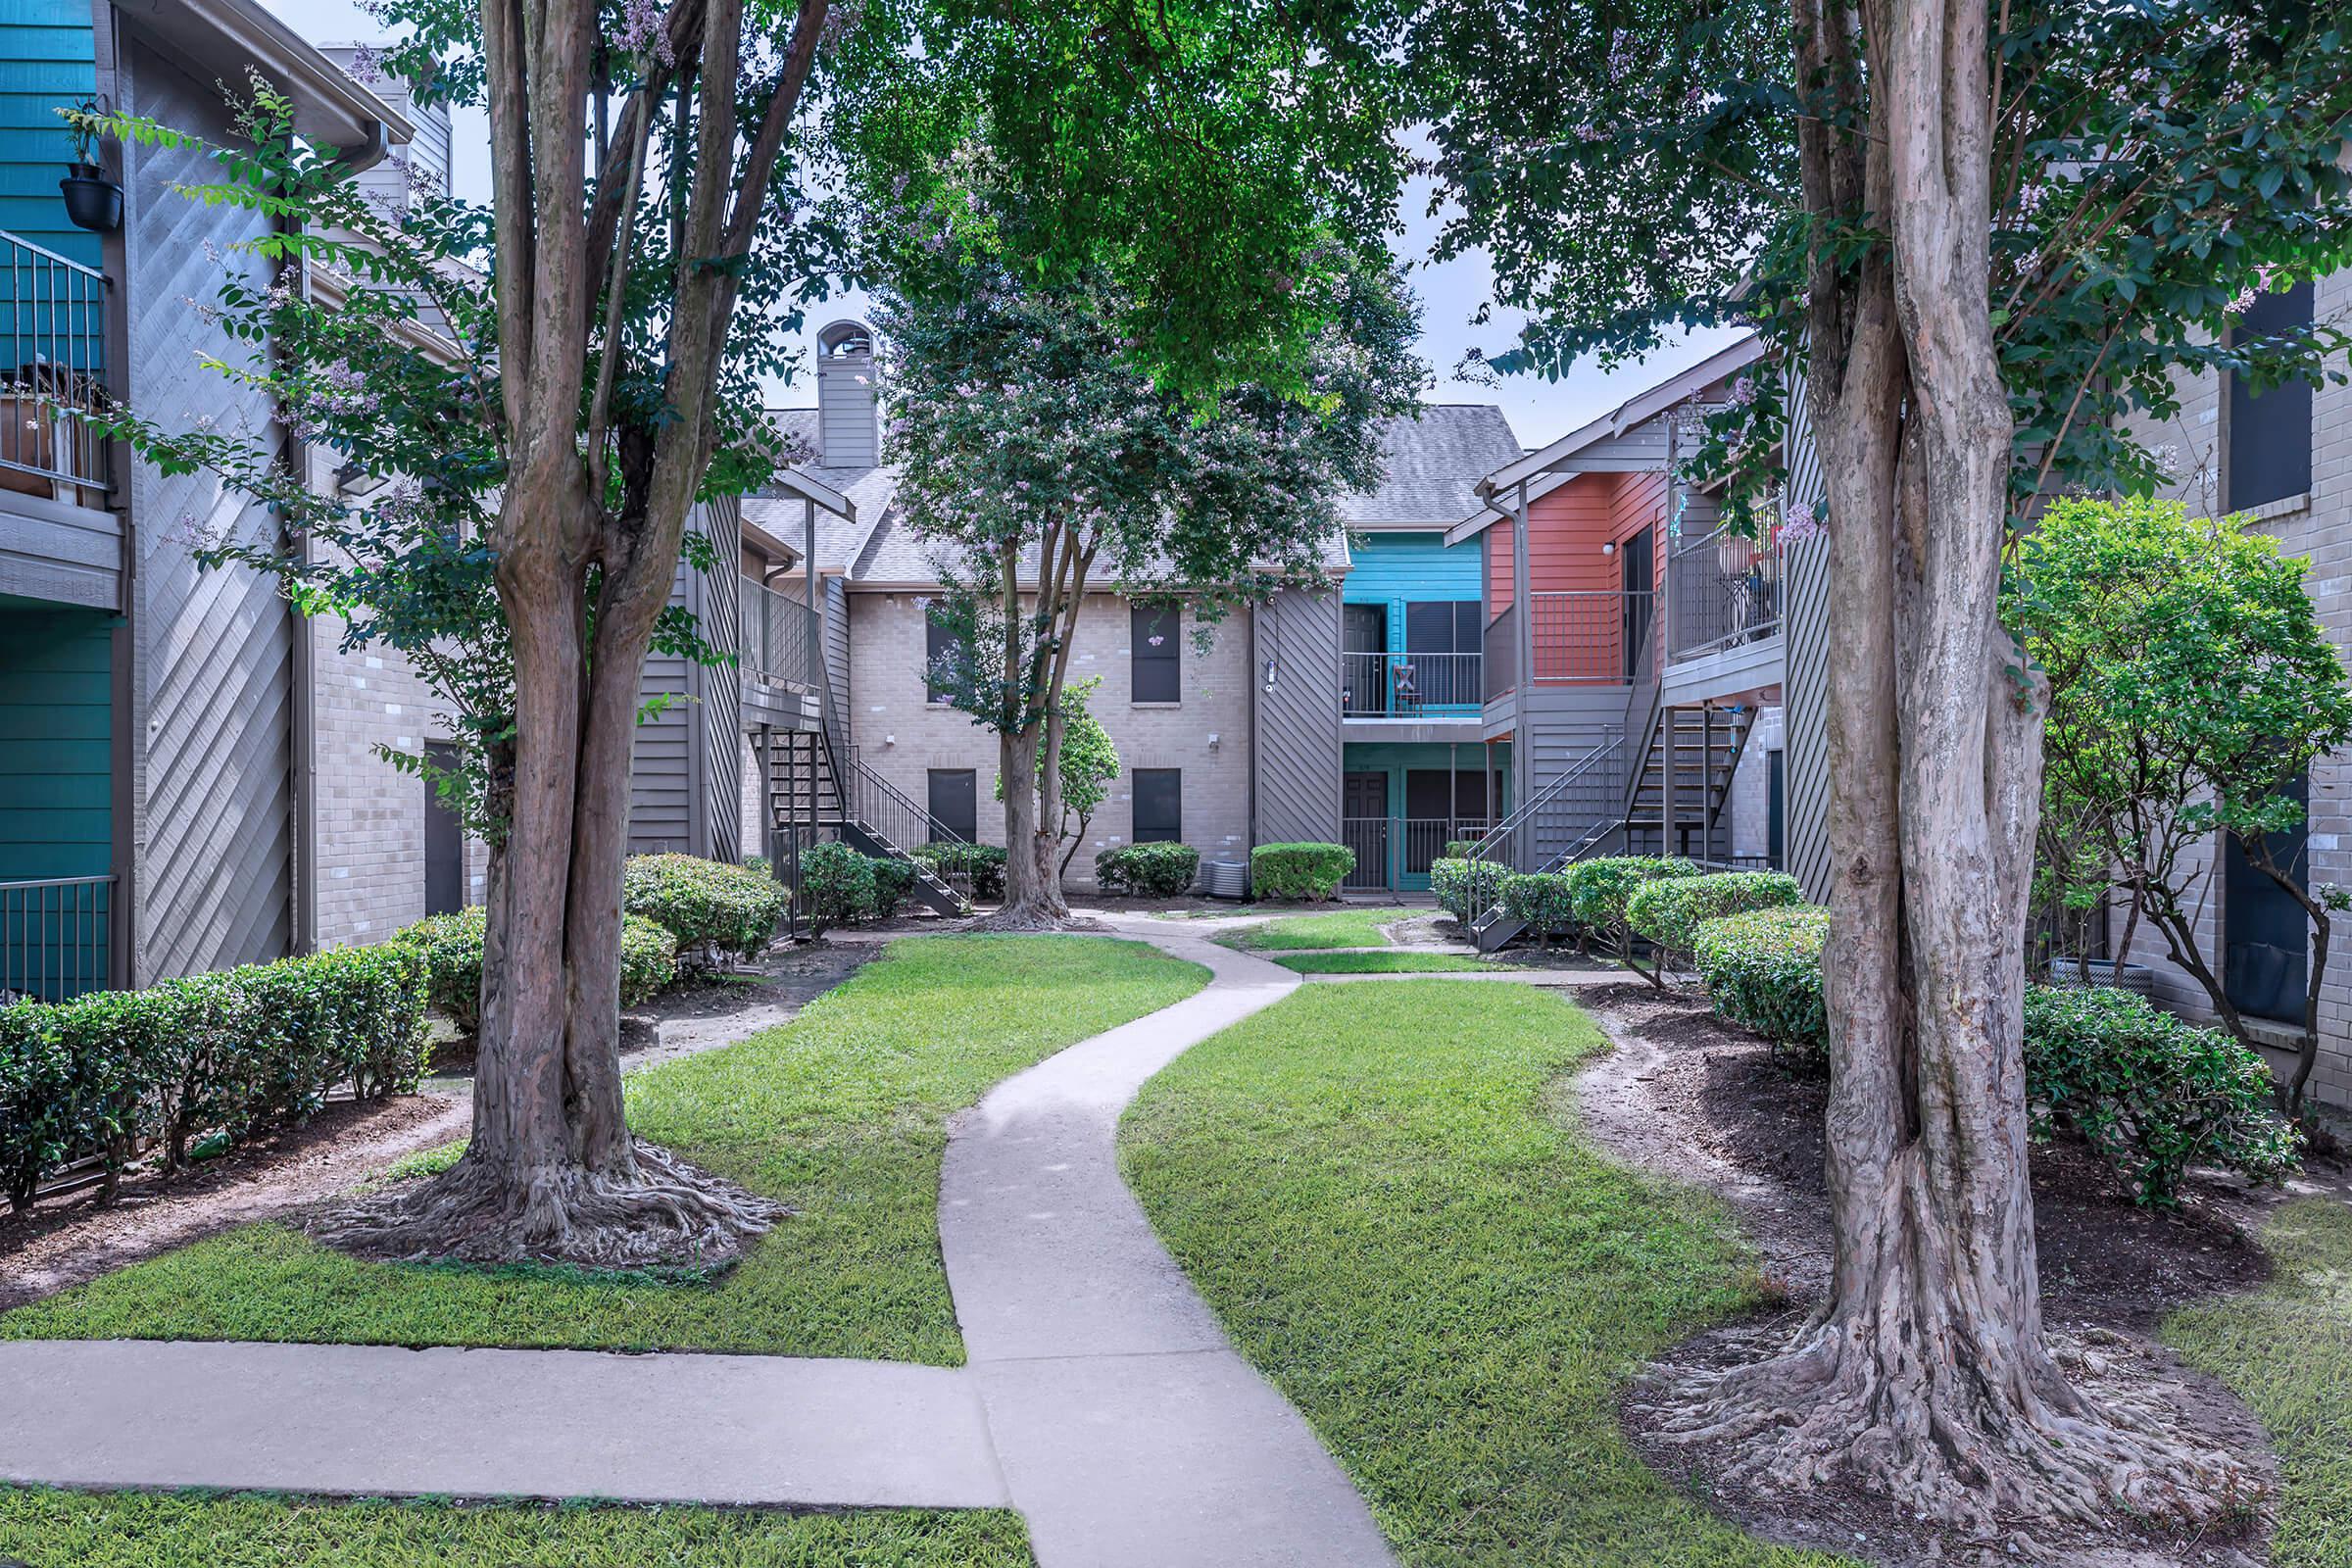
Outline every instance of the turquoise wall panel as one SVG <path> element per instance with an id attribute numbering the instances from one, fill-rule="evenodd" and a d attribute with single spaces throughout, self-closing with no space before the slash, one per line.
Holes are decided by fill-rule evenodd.
<path id="1" fill-rule="evenodd" d="M 55 111 L 87 101 L 95 92 L 94 45 L 88 0 L 0 0 L 0 228 L 92 268 L 101 264 L 101 236 L 73 226 L 66 219 L 58 184 L 73 154 L 73 140 Z"/>
<path id="2" fill-rule="evenodd" d="M 1440 531 L 1353 535 L 1349 542 L 1351 565 L 1344 584 L 1343 598 L 1346 603 L 1480 600 L 1483 592 L 1482 552 L 1475 541 L 1447 548 Z"/>
<path id="3" fill-rule="evenodd" d="M 0 609 L 0 881 L 106 874 L 112 865 L 112 616 L 95 611 Z"/>

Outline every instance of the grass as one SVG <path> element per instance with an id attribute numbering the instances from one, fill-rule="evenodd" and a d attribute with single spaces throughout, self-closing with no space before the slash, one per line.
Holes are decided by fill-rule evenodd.
<path id="1" fill-rule="evenodd" d="M 1236 930 L 1217 938 L 1220 943 L 1245 951 L 1270 952 L 1388 946 L 1389 940 L 1379 927 L 1403 916 L 1407 911 L 1392 908 L 1365 907 L 1281 918 Z"/>
<path id="2" fill-rule="evenodd" d="M 1507 970 L 1523 966 L 1495 962 L 1450 952 L 1390 951 L 1386 952 L 1325 952 L 1288 953 L 1275 956 L 1272 961 L 1299 973 L 1380 973 L 1487 972 Z"/>
<path id="3" fill-rule="evenodd" d="M 249 1494 L 96 1494 L 0 1488 L 0 1556 L 40 1568 L 503 1568 L 562 1564 L 565 1568 L 1031 1568 L 1033 1561 L 1018 1515 L 1003 1511 L 795 1513 L 682 1508 L 312 1500 Z"/>
<path id="4" fill-rule="evenodd" d="M 1192 1050 L 1150 1084 L 1123 1126 L 1123 1164 L 1152 1222 L 1242 1349 L 1302 1410 L 1362 1491 L 1402 1560 L 1415 1568 L 1786 1568 L 1838 1560 L 1758 1543 L 1687 1501 L 1642 1466 L 1620 1434 L 1614 1399 L 1640 1365 L 1683 1337 L 1750 1303 L 1749 1257 L 1717 1202 L 1611 1165 L 1578 1135 L 1564 1074 L 1605 1047 L 1597 1029 L 1569 1004 L 1530 988 L 1403 981 L 1370 987 L 1310 987 Z"/>
<path id="5" fill-rule="evenodd" d="M 2290 1203 L 2270 1220 L 2262 1238 L 2276 1264 L 2273 1279 L 2259 1292 L 2183 1308 L 2166 1319 L 2161 1335 L 2192 1365 L 2226 1381 L 2261 1418 L 2281 1460 L 2284 1488 L 2271 1560 L 2275 1568 L 2341 1568 L 2352 1561 L 2352 1211 L 2339 1201 L 2322 1199 Z"/>
<path id="6" fill-rule="evenodd" d="M 709 1168 L 797 1207 L 744 1261 L 718 1280 L 687 1284 L 542 1267 L 491 1269 L 367 1262 L 321 1248 L 285 1226 L 251 1226 L 192 1245 L 0 1316 L 0 1338 L 184 1338 L 379 1344 L 700 1349 L 959 1364 L 963 1350 L 939 1252 L 936 1205 L 948 1118 L 1001 1079 L 1075 1042 L 1182 999 L 1205 984 L 1206 971 L 1139 944 L 1074 936 L 906 938 L 791 1022 L 729 1048 L 658 1065 L 629 1080 L 631 1125 Z"/>

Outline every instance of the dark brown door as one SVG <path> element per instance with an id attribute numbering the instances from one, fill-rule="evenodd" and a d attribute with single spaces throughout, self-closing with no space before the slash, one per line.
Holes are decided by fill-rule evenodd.
<path id="1" fill-rule="evenodd" d="M 1389 774 L 1380 771 L 1350 772 L 1344 774 L 1343 815 L 1344 842 L 1355 855 L 1355 865 L 1345 880 L 1345 886 L 1366 889 L 1389 887 L 1390 834 L 1388 796 Z"/>

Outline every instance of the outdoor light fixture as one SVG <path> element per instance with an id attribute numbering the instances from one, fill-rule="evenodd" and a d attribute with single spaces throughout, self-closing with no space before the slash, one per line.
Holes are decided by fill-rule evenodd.
<path id="1" fill-rule="evenodd" d="M 1601 554 L 1606 558 L 1614 555 L 1616 548 L 1614 541 L 1604 542 L 1601 548 Z"/>

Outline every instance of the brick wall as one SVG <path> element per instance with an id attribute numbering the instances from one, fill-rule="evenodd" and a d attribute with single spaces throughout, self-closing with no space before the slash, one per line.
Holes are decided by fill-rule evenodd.
<path id="1" fill-rule="evenodd" d="M 1726 814 L 1730 825 L 1729 852 L 1738 857 L 1761 857 L 1768 852 L 1768 754 L 1784 745 L 1784 710 L 1779 705 L 1762 708 L 1746 740 L 1739 765 L 1734 774 Z"/>
<path id="2" fill-rule="evenodd" d="M 2352 663 L 2352 388 L 2326 383 L 2313 398 L 2313 486 L 2300 504 L 2293 498 L 2257 512 L 2259 529 L 2312 564 L 2307 583 L 2331 641 Z M 2145 442 L 2174 448 L 2179 481 L 2170 492 L 2196 514 L 2209 514 L 2223 500 L 2221 476 L 2227 409 L 2219 380 L 2207 375 L 2183 384 L 2181 413 L 2170 422 L 2143 421 L 2135 431 Z M 2352 885 L 2352 755 L 2340 754 L 2315 760 L 2310 773 L 2310 881 Z M 2311 1085 L 2315 1097 L 2338 1106 L 2352 1106 L 2352 962 L 2340 954 L 2330 964 L 2321 1003 L 2321 1056 Z M 2190 1017 L 2209 1017 L 2211 1007 L 2201 986 L 2163 956 L 2162 937 L 2147 931 L 2134 941 L 2131 959 L 2156 968 L 2160 998 Z M 2318 281 L 2314 314 L 2320 321 L 2352 315 L 2352 271 Z M 2205 960 L 2219 970 L 2222 933 L 2222 890 L 2210 882 L 2198 928 Z M 2213 860 L 2209 847 L 2198 869 L 2209 870 Z"/>
<path id="3" fill-rule="evenodd" d="M 1116 744 L 1123 768 L 1069 870 L 1072 886 L 1091 886 L 1094 854 L 1132 841 L 1132 770 L 1139 767 L 1181 769 L 1183 840 L 1200 851 L 1203 859 L 1246 858 L 1250 841 L 1250 673 L 1247 617 L 1239 614 L 1216 626 L 1207 652 L 1195 650 L 1193 615 L 1183 616 L 1182 700 L 1174 705 L 1138 705 L 1131 701 L 1129 606 L 1115 595 L 1096 594 L 1083 606 L 1071 664 L 1071 678 L 1102 677 L 1090 705 Z M 854 728 L 859 757 L 919 806 L 927 805 L 930 768 L 971 769 L 976 773 L 977 824 L 982 842 L 1003 843 L 1003 809 L 993 796 L 998 770 L 997 738 L 960 711 L 925 702 L 926 621 L 913 594 L 855 591 L 849 598 Z"/>
<path id="4" fill-rule="evenodd" d="M 379 743 L 403 752 L 419 753 L 426 741 L 450 739 L 427 685 L 398 655 L 385 651 L 342 652 L 343 621 L 318 616 L 309 623 L 315 669 L 315 739 L 316 935 L 320 948 L 371 944 L 424 914 L 425 782 L 394 769 L 374 749 Z M 465 901 L 479 904 L 484 896 L 485 852 L 478 842 L 468 841 Z"/>

